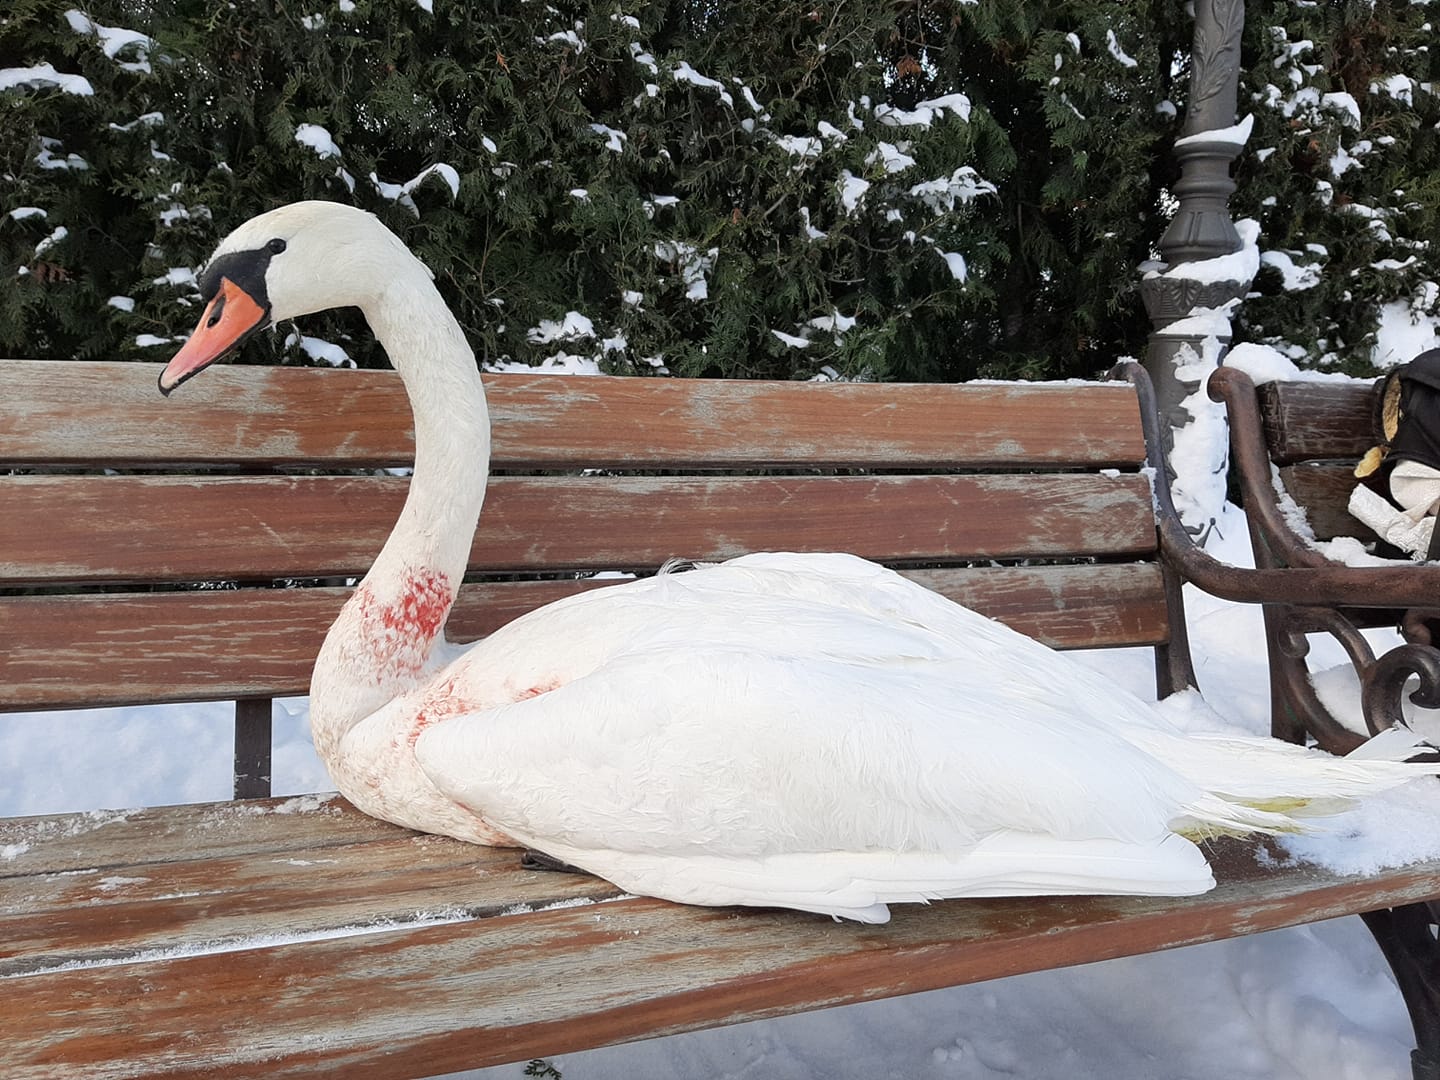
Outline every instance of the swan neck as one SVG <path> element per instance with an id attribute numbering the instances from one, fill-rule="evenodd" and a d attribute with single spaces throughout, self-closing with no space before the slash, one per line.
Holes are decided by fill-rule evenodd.
<path id="1" fill-rule="evenodd" d="M 396 697 L 425 682 L 436 667 L 435 646 L 443 641 L 443 626 L 465 573 L 488 478 L 490 434 L 487 405 L 475 358 L 460 328 L 419 262 L 406 254 L 414 264 L 401 270 L 362 311 L 405 386 L 413 414 L 416 455 L 406 500 L 386 543 L 327 635 L 312 678 L 312 718 L 318 750 L 333 749 L 345 730 Z"/>

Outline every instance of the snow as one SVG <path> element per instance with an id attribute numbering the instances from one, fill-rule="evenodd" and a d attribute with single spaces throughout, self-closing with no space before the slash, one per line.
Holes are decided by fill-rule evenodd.
<path id="1" fill-rule="evenodd" d="M 1408 107 L 1413 105 L 1413 98 L 1415 85 L 1410 78 L 1400 72 L 1386 77 L 1381 81 L 1371 83 L 1368 88 L 1370 94 L 1384 94 L 1390 96 L 1400 103 Z"/>
<path id="2" fill-rule="evenodd" d="M 1188 345 L 1182 347 L 1175 373 L 1180 382 L 1196 387 L 1180 404 L 1190 415 L 1190 421 L 1175 431 L 1170 463 L 1175 472 L 1172 493 L 1176 509 L 1189 527 L 1208 530 L 1223 513 L 1227 479 L 1228 432 L 1223 405 L 1210 400 L 1206 387 L 1208 377 L 1218 363 L 1220 352 L 1218 336 L 1205 337 L 1201 352 L 1197 353 Z"/>
<path id="3" fill-rule="evenodd" d="M 612 128 L 600 123 L 590 123 L 589 129 L 605 138 L 606 149 L 616 153 L 623 152 L 624 144 L 628 137 L 625 132 Z"/>
<path id="4" fill-rule="evenodd" d="M 1320 105 L 1321 109 L 1338 113 L 1344 126 L 1358 128 L 1362 126 L 1361 112 L 1358 103 L 1352 94 L 1345 92 L 1329 92 L 1322 95 Z"/>
<path id="5" fill-rule="evenodd" d="M 776 144 L 791 155 L 804 159 L 818 156 L 823 148 L 822 140 L 814 136 L 806 136 L 788 135 L 775 138 Z"/>
<path id="6" fill-rule="evenodd" d="M 839 193 L 841 204 L 847 214 L 853 214 L 870 186 L 869 182 L 853 175 L 847 170 L 842 170 L 839 185 Z"/>
<path id="7" fill-rule="evenodd" d="M 560 41 L 572 46 L 577 55 L 584 51 L 586 45 L 574 29 L 552 33 L 545 41 L 549 42 Z"/>
<path id="8" fill-rule="evenodd" d="M 965 259 L 961 254 L 954 252 L 946 252 L 936 248 L 937 252 L 945 262 L 950 273 L 956 281 L 963 282 L 968 278 L 968 269 Z"/>
<path id="9" fill-rule="evenodd" d="M 1262 251 L 1259 257 L 1260 265 L 1273 267 L 1282 274 L 1282 288 L 1287 291 L 1303 291 L 1314 287 L 1319 284 L 1322 278 L 1322 265 L 1318 263 L 1310 263 L 1296 264 L 1292 256 L 1294 253 L 1283 251 Z"/>
<path id="10" fill-rule="evenodd" d="M 341 158 L 341 152 L 328 130 L 321 125 L 310 123 L 302 123 L 296 126 L 294 138 L 297 143 L 310 147 L 320 158 Z"/>
<path id="11" fill-rule="evenodd" d="M 969 98 L 960 93 L 954 93 L 918 102 L 913 110 L 908 110 L 887 104 L 875 106 L 874 116 L 882 124 L 888 126 L 920 126 L 928 128 L 935 120 L 943 118 L 945 111 L 952 112 L 963 121 L 969 121 L 971 106 Z"/>
<path id="12" fill-rule="evenodd" d="M 1224 360 L 1225 366 L 1239 369 L 1245 372 L 1257 386 L 1273 381 L 1310 381 L 1349 382 L 1351 377 L 1339 373 L 1300 369 L 1285 355 L 1271 346 L 1254 343 L 1244 343 L 1233 346 L 1226 354 Z"/>
<path id="13" fill-rule="evenodd" d="M 1253 127 L 1254 119 L 1253 115 L 1248 115 L 1235 125 L 1224 128 L 1207 130 L 1178 138 L 1173 142 L 1176 148 L 1191 143 L 1224 143 L 1242 147 L 1247 140 Z"/>
<path id="14" fill-rule="evenodd" d="M 716 90 L 720 100 L 732 109 L 734 105 L 733 98 L 719 81 L 705 76 L 694 70 L 688 62 L 682 61 L 675 66 L 672 72 L 673 79 L 677 82 L 685 82 L 699 87 Z"/>
<path id="15" fill-rule="evenodd" d="M 152 70 L 147 56 L 155 41 L 146 35 L 124 28 L 105 26 L 97 23 L 79 10 L 72 9 L 65 11 L 65 17 L 72 30 L 79 34 L 96 36 L 106 57 L 116 61 L 123 70 L 139 73 L 149 74 Z M 133 45 L 135 51 L 131 54 L 137 59 L 129 61 L 117 61 L 118 53 Z"/>
<path id="16" fill-rule="evenodd" d="M 633 42 L 629 45 L 633 61 L 644 67 L 652 74 L 658 74 L 658 66 L 652 54 L 644 50 L 638 42 Z M 654 96 L 653 92 L 648 96 Z"/>
<path id="17" fill-rule="evenodd" d="M 33 89 L 55 88 L 65 93 L 81 96 L 94 96 L 93 85 L 83 76 L 58 72 L 49 62 L 25 68 L 0 68 L 0 92 L 17 87 L 25 87 Z"/>
<path id="18" fill-rule="evenodd" d="M 298 346 L 310 359 L 338 368 L 356 368 L 355 362 L 341 346 L 317 337 L 307 336 L 293 330 L 286 336 L 285 347 Z"/>
<path id="19" fill-rule="evenodd" d="M 56 169 L 81 171 L 88 170 L 89 164 L 77 154 L 70 152 L 63 158 L 56 156 L 55 151 L 63 148 L 60 140 L 42 135 L 39 139 L 40 149 L 34 160 L 42 168 L 48 170 Z M 0 79 L 3 79 L 3 72 L 0 72 Z"/>
<path id="20" fill-rule="evenodd" d="M 544 359 L 538 366 L 509 359 L 502 359 L 484 364 L 483 369 L 488 372 L 534 374 L 537 370 L 550 374 L 581 375 L 597 376 L 601 374 L 598 362 L 595 358 L 582 356 L 562 351 Z"/>
<path id="21" fill-rule="evenodd" d="M 527 331 L 526 339 L 535 344 L 548 344 L 558 341 L 571 341 L 594 336 L 595 332 L 592 320 L 576 311 L 569 311 L 559 323 L 549 320 L 541 320 L 537 326 Z"/>
<path id="22" fill-rule="evenodd" d="M 811 219 L 811 212 L 807 206 L 800 206 L 799 212 L 805 237 L 810 240 L 816 240 L 825 239 L 829 234 L 813 226 Z"/>
<path id="23" fill-rule="evenodd" d="M 164 274 L 152 279 L 152 284 L 176 287 L 196 287 L 196 274 L 194 269 L 189 267 L 170 267 Z"/>
<path id="24" fill-rule="evenodd" d="M 893 144 L 881 140 L 865 161 L 867 165 L 872 165 L 880 161 L 886 173 L 899 173 L 915 165 L 916 160 Z"/>
<path id="25" fill-rule="evenodd" d="M 857 320 L 853 317 L 843 315 L 835 309 L 831 315 L 813 318 L 808 321 L 808 325 L 818 330 L 832 332 L 838 336 L 847 332 L 855 326 Z"/>
<path id="26" fill-rule="evenodd" d="M 1126 54 L 1117 40 L 1113 29 L 1106 29 L 1106 46 L 1111 55 L 1124 67 L 1131 68 L 1138 66 L 1138 61 Z"/>
<path id="27" fill-rule="evenodd" d="M 712 247 L 702 254 L 695 245 L 678 241 L 657 241 L 654 246 L 655 255 L 663 261 L 678 264 L 686 290 L 686 298 L 696 301 L 706 299 L 708 295 L 708 282 L 705 276 L 713 266 L 719 254 L 719 247 Z"/>
<path id="28" fill-rule="evenodd" d="M 1261 262 L 1257 242 L 1260 226 L 1252 219 L 1244 219 L 1234 224 L 1242 246 L 1234 252 L 1209 259 L 1184 262 L 1163 271 L 1150 270 L 1145 277 L 1162 276 L 1209 283 L 1227 281 L 1250 282 L 1258 271 Z"/>
<path id="29" fill-rule="evenodd" d="M 909 189 L 909 195 L 918 199 L 936 213 L 953 211 L 956 202 L 969 203 L 981 194 L 994 194 L 997 190 L 993 184 L 979 177 L 975 170 L 969 166 L 959 166 L 948 176 L 916 184 Z"/>
<path id="30" fill-rule="evenodd" d="M 458 171 L 451 165 L 444 163 L 436 163 L 424 169 L 410 180 L 400 184 L 393 184 L 382 181 L 373 171 L 369 175 L 369 179 L 381 195 L 407 208 L 418 218 L 419 210 L 411 197 L 412 193 L 424 183 L 432 175 L 440 178 L 450 190 L 452 199 L 458 198 L 460 183 Z"/>
<path id="31" fill-rule="evenodd" d="M 1376 342 L 1372 350 L 1370 360 L 1375 367 L 1383 370 L 1411 360 L 1421 352 L 1440 347 L 1440 327 L 1434 317 L 1427 317 L 1417 309 L 1421 304 L 1397 299 L 1386 304 L 1381 308 Z M 1415 298 L 1423 303 L 1424 295 Z M 1429 304 L 1435 304 L 1432 296 Z"/>
<path id="32" fill-rule="evenodd" d="M 64 226 L 57 226 L 51 233 L 36 243 L 33 253 L 33 258 L 38 258 L 65 239 L 68 235 L 69 230 Z"/>

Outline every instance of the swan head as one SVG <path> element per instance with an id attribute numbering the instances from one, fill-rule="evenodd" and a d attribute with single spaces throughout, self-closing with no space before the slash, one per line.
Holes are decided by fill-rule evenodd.
<path id="1" fill-rule="evenodd" d="M 259 330 L 283 320 L 341 306 L 366 306 L 409 268 L 429 275 L 402 242 L 370 213 L 343 204 L 309 200 L 283 206 L 247 220 L 221 242 L 197 280 L 206 307 L 195 330 L 160 375 L 159 388 L 165 394 L 217 361 L 230 355 Z"/>

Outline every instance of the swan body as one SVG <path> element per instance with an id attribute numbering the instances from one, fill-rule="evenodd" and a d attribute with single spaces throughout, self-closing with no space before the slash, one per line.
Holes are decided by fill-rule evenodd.
<path id="1" fill-rule="evenodd" d="M 784 906 L 870 922 L 886 921 L 889 903 L 946 897 L 1062 893 L 1192 894 L 1215 883 L 1193 835 L 1298 829 L 1297 815 L 1430 771 L 1401 761 L 1333 759 L 1268 739 L 1182 737 L 1149 705 L 1075 662 L 872 563 L 844 554 L 761 554 L 584 593 L 531 612 L 464 650 L 445 643 L 442 626 L 463 575 L 488 476 L 489 420 L 473 355 L 422 265 L 372 216 L 334 203 L 298 203 L 251 219 L 223 242 L 199 282 L 209 304 L 198 328 L 160 378 L 167 393 L 268 323 L 334 306 L 359 305 L 403 378 L 415 412 L 416 460 L 409 496 L 390 538 L 325 638 L 311 686 L 314 743 L 340 791 L 365 812 L 410 827 L 479 843 L 528 845 L 605 877 L 628 891 L 690 903 Z"/>

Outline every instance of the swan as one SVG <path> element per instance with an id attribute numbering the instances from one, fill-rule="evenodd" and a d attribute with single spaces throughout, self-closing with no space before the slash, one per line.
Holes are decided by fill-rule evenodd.
<path id="1" fill-rule="evenodd" d="M 485 396 L 473 353 L 422 263 L 372 215 L 341 204 L 302 201 L 254 217 L 224 239 L 198 280 L 207 308 L 158 381 L 167 395 L 266 325 L 332 307 L 358 305 L 404 382 L 415 415 L 415 464 L 407 499 L 389 538 L 328 632 L 312 674 L 311 721 L 315 746 L 339 791 L 364 812 L 404 826 L 482 844 L 527 846 L 606 878 L 628 892 L 693 904 L 785 907 L 867 922 L 886 922 L 889 903 L 1010 894 L 1197 894 L 1215 884 L 1197 836 L 1299 829 L 1298 814 L 1433 771 L 1396 760 L 1341 760 L 1266 738 L 1182 736 L 1148 704 L 1066 657 L 870 562 L 844 554 L 761 553 L 574 596 L 529 613 L 465 649 L 444 641 L 444 623 L 461 581 L 486 489 L 490 438 Z"/>

